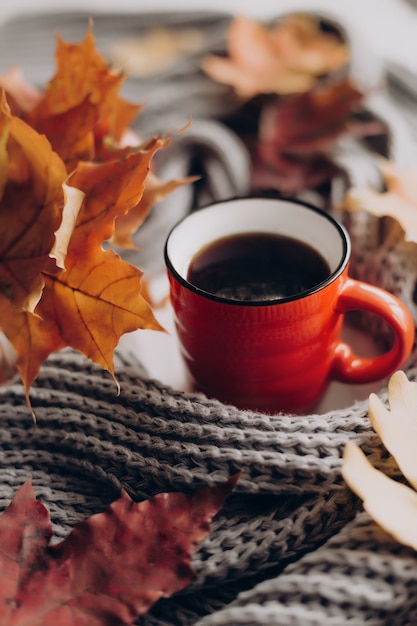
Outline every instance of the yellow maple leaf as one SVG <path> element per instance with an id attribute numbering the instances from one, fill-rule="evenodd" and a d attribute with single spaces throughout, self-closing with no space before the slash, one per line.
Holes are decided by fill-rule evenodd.
<path id="1" fill-rule="evenodd" d="M 250 98 L 258 94 L 276 93 L 281 94 L 292 94 L 306 91 L 315 85 L 318 77 L 340 68 L 347 63 L 349 56 L 348 48 L 335 34 L 322 31 L 318 20 L 312 16 L 292 14 L 281 19 L 272 28 L 248 18 L 239 16 L 233 19 L 228 32 L 228 57 L 223 58 L 212 54 L 205 57 L 201 65 L 203 70 L 214 80 L 232 86 L 238 95 L 244 98 Z"/>
<path id="2" fill-rule="evenodd" d="M 104 250 L 102 244 L 113 235 L 115 219 L 137 204 L 142 196 L 145 181 L 153 154 L 164 143 L 156 138 L 147 150 L 129 154 L 121 160 L 102 163 L 82 163 L 68 180 L 69 188 L 83 191 L 83 198 L 80 211 L 71 217 L 75 222 L 68 244 L 65 257 L 65 270 L 57 273 L 44 270 L 42 276 L 45 286 L 41 299 L 35 310 L 36 315 L 25 314 L 4 306 L 2 314 L 2 328 L 19 356 L 17 364 L 27 391 L 38 374 L 43 360 L 50 354 L 66 346 L 76 349 L 114 375 L 113 354 L 121 335 L 140 328 L 145 329 L 162 330 L 141 290 L 142 271 L 123 261 L 113 250 Z"/>
<path id="3" fill-rule="evenodd" d="M 14 306 L 33 311 L 41 296 L 43 288 L 42 272 L 48 267 L 52 267 L 52 258 L 57 258 L 56 239 L 55 233 L 61 226 L 64 208 L 67 201 L 71 206 L 68 210 L 78 213 L 81 197 L 75 192 L 66 197 L 64 185 L 67 177 L 65 165 L 53 151 L 47 139 L 39 134 L 21 120 L 11 115 L 4 96 L 0 110 L 0 170 L 6 173 L 6 180 L 2 179 L 0 203 L 0 228 L 2 235 L 0 245 L 0 280 L 1 292 Z M 66 244 L 63 238 L 59 243 L 59 263 L 63 263 Z"/>
<path id="4" fill-rule="evenodd" d="M 140 144 L 128 145 L 129 125 L 142 106 L 129 104 L 119 95 L 125 76 L 111 69 L 97 50 L 90 25 L 84 40 L 79 44 L 67 43 L 57 37 L 57 71 L 32 108 L 12 112 L 4 95 L 0 108 L 0 227 L 3 235 L 0 244 L 0 304 L 2 312 L 1 328 L 16 353 L 16 363 L 25 387 L 29 404 L 29 390 L 43 362 L 51 353 L 68 346 L 78 350 L 114 375 L 113 354 L 121 335 L 139 329 L 163 330 L 142 291 L 142 271 L 124 261 L 104 245 L 113 239 L 116 221 L 133 212 L 124 234 L 130 236 L 148 214 L 151 204 L 191 179 L 161 183 L 154 176 L 146 187 L 152 159 L 156 151 L 169 145 L 172 138 L 154 137 Z"/>
<path id="5" fill-rule="evenodd" d="M 344 449 L 342 475 L 349 486 L 363 501 L 363 506 L 377 523 L 400 542 L 417 550 L 417 492 L 408 486 L 390 478 L 380 471 L 373 467 L 359 447 L 353 442 L 349 442 Z M 388 387 L 389 409 L 387 409 L 377 395 L 371 394 L 369 401 L 369 414 L 373 427 L 380 437 L 385 446 L 392 455 L 401 471 L 412 487 L 417 490 L 417 467 L 416 456 L 417 434 L 417 383 L 409 381 L 405 373 L 397 370 L 390 379 Z"/>

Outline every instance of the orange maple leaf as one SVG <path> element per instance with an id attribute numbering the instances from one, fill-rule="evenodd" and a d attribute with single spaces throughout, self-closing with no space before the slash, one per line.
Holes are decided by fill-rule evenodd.
<path id="1" fill-rule="evenodd" d="M 49 82 L 36 106 L 25 118 L 28 123 L 38 130 L 48 124 L 54 125 L 53 118 L 58 118 L 68 112 L 88 102 L 90 109 L 94 109 L 97 118 L 88 130 L 95 141 L 100 142 L 107 136 L 116 142 L 120 141 L 126 129 L 137 116 L 142 108 L 142 104 L 132 104 L 123 99 L 119 93 L 126 78 L 126 74 L 112 70 L 96 48 L 96 43 L 90 24 L 84 40 L 78 44 L 65 42 L 57 35 L 56 66 L 55 75 Z"/>
<path id="2" fill-rule="evenodd" d="M 67 43 L 57 36 L 56 70 L 54 76 L 48 83 L 44 92 L 36 92 L 38 96 L 32 99 L 33 106 L 21 114 L 24 121 L 39 133 L 47 137 L 53 148 L 65 163 L 69 173 L 73 172 L 80 161 L 98 162 L 121 159 L 140 148 L 147 150 L 154 139 L 143 141 L 129 126 L 142 109 L 142 105 L 129 103 L 120 96 L 120 90 L 127 75 L 109 68 L 106 61 L 98 51 L 90 23 L 85 38 L 79 44 Z M 131 236 L 140 226 L 151 210 L 153 205 L 180 186 L 194 181 L 196 177 L 161 182 L 154 174 L 146 180 L 143 198 L 132 208 L 131 215 L 118 218 L 114 243 L 119 246 L 132 247 Z M 12 82 L 13 93 L 19 90 L 13 82 L 5 79 L 6 88 Z M 16 81 L 19 87 L 22 81 L 21 77 Z M 179 133 L 189 128 L 187 124 Z"/>
<path id="3" fill-rule="evenodd" d="M 340 208 L 345 211 L 352 212 L 363 210 L 378 217 L 392 217 L 399 225 L 403 233 L 404 240 L 417 243 L 417 184 L 415 175 L 413 171 L 402 170 L 391 161 L 376 156 L 375 161 L 379 168 L 385 183 L 386 189 L 382 192 L 369 188 L 351 188 L 344 199 Z"/>
<path id="4" fill-rule="evenodd" d="M 209 55 L 203 59 L 202 68 L 212 79 L 232 86 L 238 95 L 244 98 L 250 98 L 258 94 L 276 93 L 281 94 L 292 94 L 306 91 L 314 85 L 318 77 L 340 68 L 347 63 L 349 55 L 347 47 L 336 34 L 321 30 L 319 21 L 312 16 L 293 14 L 283 18 L 271 27 L 267 26 L 245 17 L 236 17 L 231 23 L 228 34 L 228 57 L 223 58 L 213 55 Z"/>
<path id="5" fill-rule="evenodd" d="M 21 120 L 11 115 L 4 94 L 0 109 L 0 172 L 0 230 L 2 234 L 0 245 L 0 284 L 3 295 L 16 307 L 33 311 L 41 296 L 43 285 L 42 272 L 48 267 L 52 267 L 51 254 L 56 242 L 55 234 L 61 223 L 66 199 L 64 184 L 67 177 L 65 166 L 61 160 L 52 150 L 46 138 L 39 135 Z M 76 199 L 71 195 L 74 212 L 78 210 L 80 198 Z M 61 250 L 61 255 L 65 255 L 65 250 Z"/>
<path id="6" fill-rule="evenodd" d="M 93 160 L 95 156 L 95 139 L 93 130 L 99 119 L 99 111 L 96 105 L 92 103 L 90 98 L 86 96 L 84 100 L 70 108 L 59 113 L 41 116 L 33 113 L 26 114 L 23 119 L 39 133 L 45 135 L 50 142 L 54 151 L 58 153 L 65 164 L 68 172 L 74 171 L 79 160 Z"/>
<path id="7" fill-rule="evenodd" d="M 81 44 L 68 44 L 58 38 L 57 70 L 33 109 L 19 112 L 20 119 L 11 113 L 5 100 L 0 111 L 0 226 L 5 234 L 0 245 L 0 303 L 2 310 L 1 327 L 17 354 L 17 366 L 26 390 L 29 405 L 29 390 L 43 362 L 51 353 L 68 346 L 78 350 L 114 375 L 113 354 L 121 335 L 139 329 L 162 330 L 141 290 L 142 271 L 123 261 L 114 251 L 102 247 L 114 237 L 116 220 L 123 220 L 131 210 L 133 214 L 124 226 L 123 239 L 125 244 L 152 208 L 151 204 L 193 178 L 162 183 L 153 177 L 148 181 L 152 159 L 156 151 L 168 146 L 172 138 L 154 137 L 142 143 L 134 136 L 134 145 L 126 145 L 130 122 L 142 106 L 128 104 L 119 94 L 125 76 L 110 69 L 95 47 L 91 26 Z"/>
<path id="8" fill-rule="evenodd" d="M 84 40 L 78 44 L 66 43 L 58 37 L 55 74 L 38 100 L 36 107 L 24 115 L 25 121 L 39 132 L 47 136 L 53 148 L 65 162 L 68 173 L 75 170 L 79 161 L 92 161 L 97 162 L 119 160 L 139 149 L 148 150 L 154 139 L 143 141 L 130 128 L 131 121 L 140 113 L 142 105 L 129 103 L 118 95 L 127 75 L 109 68 L 105 60 L 96 49 L 91 23 Z M 112 243 L 120 247 L 132 247 L 132 237 L 158 201 L 181 186 L 193 182 L 198 177 L 189 177 L 181 179 L 162 181 L 150 173 L 145 182 L 143 197 L 139 199 L 137 205 L 130 208 L 130 214 L 118 217 Z M 189 128 L 187 124 L 179 133 Z M 164 148 L 170 142 L 165 141 Z"/>
<path id="9" fill-rule="evenodd" d="M 123 160 L 98 164 L 82 162 L 68 181 L 69 187 L 82 190 L 84 196 L 68 246 L 65 262 L 65 270 L 59 273 L 43 271 L 45 287 L 42 298 L 35 310 L 36 316 L 21 312 L 17 315 L 12 308 L 4 309 L 2 316 L 2 328 L 18 354 L 17 365 L 27 392 L 39 372 L 43 360 L 50 354 L 66 346 L 73 347 L 114 375 L 113 354 L 121 335 L 140 328 L 145 329 L 162 330 L 145 298 L 141 294 L 142 271 L 124 262 L 113 250 L 104 250 L 101 244 L 112 237 L 116 217 L 124 214 L 137 204 L 142 196 L 145 181 L 153 154 L 171 140 L 155 139 L 146 150 L 126 155 Z"/>
<path id="10" fill-rule="evenodd" d="M 198 179 L 198 176 L 192 176 L 179 179 L 174 179 L 167 181 L 162 181 L 154 174 L 150 172 L 145 182 L 143 196 L 137 205 L 124 215 L 119 216 L 116 220 L 114 234 L 110 241 L 116 246 L 127 248 L 136 248 L 132 240 L 132 236 L 140 227 L 151 211 L 152 206 L 183 185 L 188 184 Z"/>

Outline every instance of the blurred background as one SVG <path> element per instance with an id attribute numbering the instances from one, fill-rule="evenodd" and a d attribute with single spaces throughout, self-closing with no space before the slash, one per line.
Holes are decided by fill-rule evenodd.
<path id="1" fill-rule="evenodd" d="M 216 11 L 242 14 L 263 19 L 270 19 L 283 11 L 305 9 L 316 9 L 329 11 L 352 23 L 359 32 L 365 35 L 370 45 L 385 55 L 401 59 L 407 64 L 415 63 L 409 56 L 416 52 L 417 15 L 412 8 L 417 4 L 416 0 L 242 0 L 212 0 L 208 3 L 202 3 L 198 0 L 116 0 L 59 0 L 3 0 L 0 6 L 0 21 L 4 21 L 12 17 L 35 12 L 79 10 L 90 12 L 92 15 L 103 12 L 112 12 L 197 11 Z"/>

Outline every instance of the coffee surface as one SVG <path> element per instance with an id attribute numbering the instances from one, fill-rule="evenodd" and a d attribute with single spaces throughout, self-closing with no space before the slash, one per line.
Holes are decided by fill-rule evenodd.
<path id="1" fill-rule="evenodd" d="M 244 233 L 221 238 L 202 248 L 192 259 L 186 279 L 196 287 L 217 296 L 240 301 L 262 301 L 280 299 L 298 294 L 318 285 L 330 275 L 329 266 L 319 252 L 307 244 L 286 236 L 268 233 Z"/>

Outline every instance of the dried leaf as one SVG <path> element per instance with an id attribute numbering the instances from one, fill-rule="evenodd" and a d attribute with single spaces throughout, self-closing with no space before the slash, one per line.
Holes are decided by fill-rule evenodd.
<path id="1" fill-rule="evenodd" d="M 0 278 L 1 292 L 16 307 L 33 311 L 41 296 L 43 285 L 42 271 L 51 265 L 51 252 L 55 245 L 55 233 L 60 227 L 65 203 L 64 184 L 67 176 L 65 166 L 59 157 L 53 152 L 47 139 L 39 135 L 21 120 L 11 115 L 4 99 L 0 112 L 0 128 L 3 127 L 1 145 L 6 144 L 6 150 L 2 152 L 2 166 L 7 172 L 7 180 L 3 187 L 3 193 L 0 199 L 0 228 L 2 235 L 0 246 Z M 72 196 L 68 200 L 75 212 L 79 198 Z M 61 248 L 61 255 L 66 252 Z"/>
<path id="2" fill-rule="evenodd" d="M 417 464 L 416 460 L 417 436 L 417 383 L 410 382 L 403 371 L 397 371 L 389 380 L 388 393 L 390 410 L 386 409 L 379 397 L 372 393 L 369 399 L 369 415 L 373 427 L 380 437 L 388 451 L 392 454 L 402 472 L 414 488 L 417 489 Z"/>
<path id="3" fill-rule="evenodd" d="M 6 106 L 6 99 L 3 91 L 1 102 L 3 103 L 0 112 L 0 201 L 3 196 L 8 179 L 8 168 L 9 164 L 8 145 L 10 134 L 10 117 L 9 112 Z"/>
<path id="4" fill-rule="evenodd" d="M 76 158 L 85 150 L 90 150 L 94 144 L 99 144 L 108 138 L 119 143 L 125 131 L 141 110 L 142 105 L 128 103 L 119 94 L 127 76 L 110 68 L 101 54 L 97 51 L 91 25 L 83 41 L 78 44 L 67 43 L 57 36 L 56 67 L 55 76 L 50 80 L 36 107 L 24 119 L 39 132 L 45 132 L 54 144 L 57 150 L 69 165 L 69 171 Z M 66 127 L 69 122 L 74 133 L 73 151 L 71 153 L 71 142 L 73 138 Z"/>
<path id="5" fill-rule="evenodd" d="M 344 450 L 342 475 L 349 486 L 362 500 L 364 508 L 378 524 L 400 542 L 417 550 L 417 493 L 408 487 L 387 477 L 384 473 L 374 468 L 360 449 L 355 443 L 349 441 Z"/>
<path id="6" fill-rule="evenodd" d="M 389 216 L 395 219 L 404 231 L 404 240 L 417 242 L 417 183 L 415 175 L 411 172 L 404 172 L 400 170 L 391 162 L 378 157 L 376 160 L 384 179 L 387 189 L 384 193 L 369 189 L 353 189 L 349 190 L 341 208 L 351 213 L 362 209 L 378 217 Z"/>
<path id="7" fill-rule="evenodd" d="M 95 142 L 94 129 L 99 120 L 99 111 L 97 105 L 91 102 L 90 97 L 86 97 L 82 102 L 68 109 L 58 113 L 44 113 L 44 109 L 40 109 L 44 114 L 40 115 L 39 111 L 32 112 L 25 115 L 24 120 L 40 134 L 45 135 L 49 140 L 54 151 L 58 153 L 66 165 L 68 172 L 74 171 L 79 160 L 93 160 L 95 156 Z"/>
<path id="8" fill-rule="evenodd" d="M 29 388 L 39 373 L 41 364 L 51 353 L 54 349 L 58 350 L 65 347 L 58 328 L 53 319 L 43 320 L 33 313 L 16 308 L 0 293 L 0 307 L 2 314 L 2 330 L 15 351 L 16 356 L 15 365 L 25 386 L 28 406 L 31 410 L 31 404 L 29 396 Z M 77 323 L 75 329 L 79 328 Z M 32 410 L 33 418 L 35 416 Z"/>
<path id="9" fill-rule="evenodd" d="M 237 94 L 244 98 L 250 98 L 258 94 L 267 94 L 271 93 L 286 94 L 300 93 L 309 90 L 316 82 L 318 77 L 343 67 L 347 63 L 349 56 L 348 48 L 337 35 L 321 30 L 319 21 L 312 16 L 292 14 L 284 18 L 270 28 L 246 17 L 236 17 L 231 23 L 228 34 L 228 57 L 224 58 L 210 55 L 203 59 L 202 68 L 213 80 L 233 86 Z"/>
<path id="10" fill-rule="evenodd" d="M 181 179 L 174 179 L 164 182 L 159 180 L 156 175 L 150 172 L 145 182 L 144 193 L 139 203 L 124 215 L 120 216 L 116 219 L 114 235 L 110 241 L 117 246 L 127 248 L 134 248 L 135 246 L 132 240 L 132 235 L 137 231 L 149 214 L 154 205 L 168 195 L 180 187 L 195 181 L 199 177 L 188 177 Z"/>
<path id="11" fill-rule="evenodd" d="M 331 179 L 338 170 L 331 156 L 331 149 L 340 137 L 351 132 L 353 123 L 352 115 L 359 107 L 363 96 L 351 82 L 347 79 L 337 83 L 320 87 L 305 93 L 294 96 L 282 102 L 266 107 L 261 118 L 256 159 L 254 166 L 254 185 L 265 186 L 265 179 L 267 175 L 271 184 L 266 186 L 276 187 L 289 194 L 303 188 L 314 187 Z"/>
<path id="12" fill-rule="evenodd" d="M 169 596 L 187 586 L 195 577 L 189 561 L 199 542 L 210 533 L 210 520 L 221 508 L 237 482 L 237 475 L 220 486 L 198 490 L 193 494 L 169 493 L 161 494 L 136 505 L 125 492 L 106 511 L 78 524 L 63 542 L 51 545 L 52 528 L 48 512 L 36 498 L 29 480 L 22 486 L 0 519 L 0 612 L 2 623 L 17 626 L 108 626 L 133 624 L 136 618 L 146 613 L 159 598 Z"/>
<path id="13" fill-rule="evenodd" d="M 65 196 L 65 204 L 62 213 L 62 218 L 61 223 L 58 229 L 55 233 L 55 242 L 49 256 L 56 261 L 57 268 L 61 269 L 65 269 L 65 261 L 67 254 L 68 247 L 70 243 L 75 227 L 85 194 L 77 188 L 64 184 L 63 188 Z"/>
<path id="14" fill-rule="evenodd" d="M 17 364 L 27 393 L 31 384 L 38 374 L 43 361 L 49 354 L 66 346 L 73 347 L 114 375 L 113 354 L 122 334 L 141 328 L 145 329 L 162 330 L 147 301 L 141 294 L 141 271 L 125 262 L 111 250 L 103 250 L 102 243 L 112 237 L 116 217 L 122 215 L 139 202 L 153 154 L 163 145 L 162 140 L 155 140 L 148 150 L 128 155 L 124 160 L 97 164 L 85 163 L 80 165 L 68 182 L 74 188 L 82 190 L 84 197 L 68 247 L 65 262 L 65 270 L 59 273 L 43 272 L 45 287 L 42 298 L 35 311 L 36 315 L 17 313 L 10 307 L 3 307 L 2 328 L 18 354 Z M 30 344 L 31 350 L 25 349 Z"/>
<path id="15" fill-rule="evenodd" d="M 16 354 L 10 343 L 7 339 L 4 333 L 0 332 L 0 385 L 5 385 L 9 383 L 18 376 L 18 371 L 16 365 Z M 0 297 L 0 306 L 1 304 L 1 295 Z"/>
<path id="16" fill-rule="evenodd" d="M 378 524 L 402 543 L 417 549 L 417 493 L 404 484 L 390 478 L 372 466 L 356 444 L 349 442 L 345 448 L 343 457 L 342 474 L 349 487 L 363 500 L 364 507 Z M 388 386 L 389 410 L 375 394 L 371 394 L 369 400 L 369 416 L 373 427 L 380 437 L 384 445 L 393 456 L 398 466 L 405 477 L 416 490 L 417 486 L 417 471 L 416 456 L 417 434 L 417 383 L 409 381 L 405 373 L 397 370 L 391 377 Z"/>
<path id="17" fill-rule="evenodd" d="M 113 374 L 113 352 L 122 334 L 141 328 L 162 330 L 141 290 L 142 271 L 121 260 L 113 251 L 102 249 L 113 238 L 116 219 L 122 219 L 130 211 L 135 211 L 123 233 L 128 239 L 150 210 L 150 203 L 190 180 L 150 184 L 145 195 L 146 181 L 155 152 L 169 145 L 171 138 L 154 137 L 139 145 L 126 145 L 125 140 L 131 136 L 129 125 L 142 106 L 127 103 L 119 94 L 126 76 L 111 69 L 97 50 L 91 26 L 81 44 L 70 44 L 57 37 L 56 72 L 34 107 L 19 118 L 12 114 L 4 97 L 0 112 L 0 227 L 4 235 L 0 244 L 0 304 L 2 308 L 2 329 L 17 353 L 17 365 L 25 387 L 29 405 L 29 389 L 44 360 L 51 353 L 68 345 L 80 351 Z"/>
<path id="18" fill-rule="evenodd" d="M 85 195 L 81 215 L 78 221 L 74 239 L 72 245 L 78 247 L 81 254 L 87 240 L 99 246 L 104 242 L 112 239 L 115 219 L 133 209 L 141 200 L 144 192 L 146 179 L 150 171 L 152 158 L 158 150 L 169 145 L 171 139 L 156 138 L 144 149 L 138 149 L 117 160 L 100 163 L 80 163 L 77 169 L 68 180 L 68 184 L 82 191 Z"/>
<path id="19" fill-rule="evenodd" d="M 326 151 L 334 144 L 335 140 L 345 133 L 350 132 L 352 120 L 351 114 L 358 110 L 364 96 L 352 83 L 348 78 L 338 82 L 322 86 L 308 92 L 290 98 L 274 107 L 269 108 L 262 122 L 260 137 L 261 142 L 266 143 L 269 137 L 273 146 L 281 152 L 300 154 Z"/>
<path id="20" fill-rule="evenodd" d="M 115 246 L 126 248 L 136 248 L 131 236 L 138 230 L 150 213 L 153 206 L 165 197 L 183 185 L 189 184 L 199 179 L 199 176 L 191 176 L 180 179 L 174 179 L 167 181 L 160 181 L 158 177 L 150 170 L 144 183 L 143 194 L 136 205 L 130 207 L 128 211 L 123 214 L 117 216 L 113 236 L 108 240 Z M 115 150 L 112 154 L 117 154 L 119 159 L 135 152 L 134 145 L 136 141 L 137 146 L 136 150 L 140 149 L 145 152 L 151 150 L 156 150 L 169 145 L 174 137 L 162 139 L 162 138 L 152 140 L 146 144 L 141 146 L 137 134 L 132 137 L 126 137 L 127 145 Z M 191 123 L 191 118 L 188 123 L 175 134 L 177 135 L 183 133 L 188 129 Z M 106 158 L 111 158 L 112 152 L 110 151 Z"/>
<path id="21" fill-rule="evenodd" d="M 201 31 L 195 28 L 183 29 L 153 28 L 141 37 L 127 38 L 114 42 L 110 49 L 109 54 L 113 64 L 131 76 L 139 77 L 153 75 L 168 69 L 184 54 L 194 53 L 201 49 L 203 44 L 203 35 Z"/>

